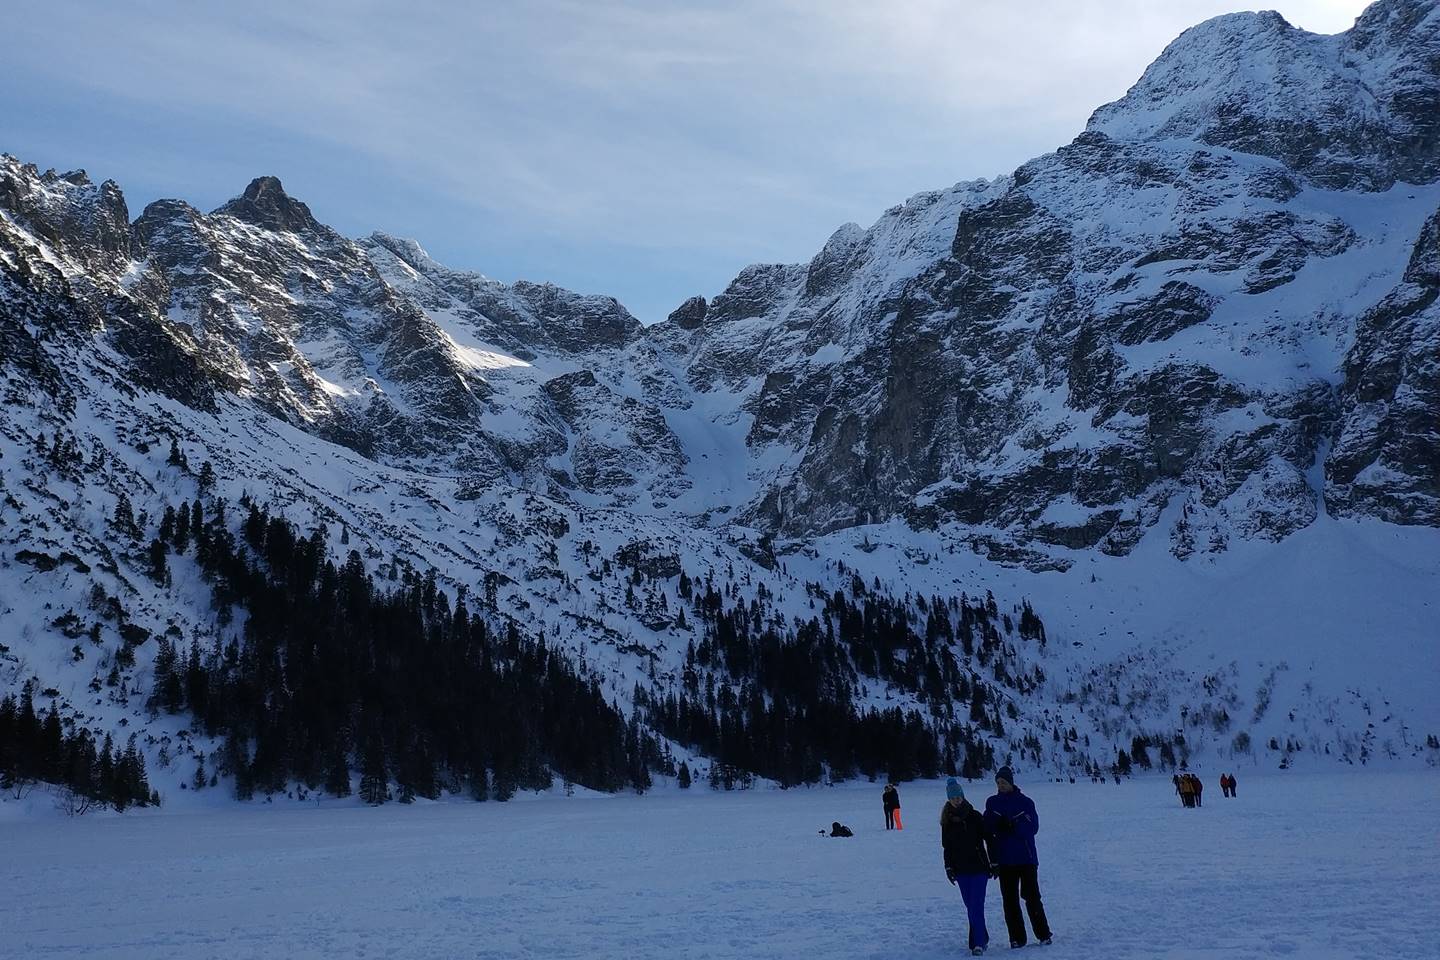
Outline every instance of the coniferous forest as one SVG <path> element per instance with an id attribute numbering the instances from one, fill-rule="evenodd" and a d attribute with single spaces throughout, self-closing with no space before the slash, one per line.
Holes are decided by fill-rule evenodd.
<path id="1" fill-rule="evenodd" d="M 174 648 L 163 638 L 156 659 L 153 707 L 170 712 L 189 711 L 207 734 L 224 737 L 225 745 L 216 760 L 219 774 L 233 776 L 238 797 L 282 791 L 292 782 L 340 796 L 351 792 L 351 771 L 359 771 L 359 791 L 368 803 L 438 796 L 443 789 L 506 800 L 518 789 L 549 787 L 553 774 L 598 790 L 644 789 L 661 757 L 655 739 L 624 719 L 591 679 L 582 678 L 542 638 L 524 638 L 512 627 L 496 632 L 468 611 L 463 597 L 453 601 L 429 578 L 408 577 L 398 586 L 376 583 L 354 550 L 339 567 L 329 558 L 320 531 L 303 538 L 289 522 L 250 504 L 238 543 L 225 527 L 223 511 L 207 518 L 198 500 L 162 525 L 160 542 L 180 553 L 192 548 L 223 618 L 234 608 L 246 611 L 241 637 L 211 650 Z"/>
<path id="2" fill-rule="evenodd" d="M 682 573 L 679 593 L 693 602 L 703 638 L 688 645 L 681 691 L 637 688 L 635 698 L 656 730 L 717 760 L 711 771 L 711 784 L 729 787 L 755 773 L 786 786 L 864 776 L 904 780 L 933 777 L 943 772 L 976 778 L 993 765 L 994 751 L 984 733 L 1004 733 L 1000 696 L 991 683 L 961 664 L 953 650 L 957 637 L 966 660 L 992 667 L 997 678 L 1023 690 L 1030 679 L 1008 674 L 995 600 L 896 598 L 872 592 L 858 577 L 851 578 L 851 594 L 810 589 L 818 601 L 817 615 L 791 626 L 768 614 L 765 591 L 749 603 L 729 603 L 712 582 L 699 591 Z M 927 709 L 859 707 L 870 687 L 887 683 L 914 693 Z M 1044 627 L 1027 603 L 1020 618 L 1022 638 L 1044 643 Z"/>
<path id="3" fill-rule="evenodd" d="M 149 787 L 144 759 L 132 736 L 123 750 L 117 749 L 109 735 L 99 746 L 86 730 L 65 733 L 57 707 L 53 703 L 42 719 L 34 707 L 32 684 L 26 684 L 19 699 L 9 695 L 0 701 L 0 790 L 13 791 L 16 796 L 22 795 L 37 782 L 49 782 L 61 788 L 65 807 L 70 813 L 81 813 L 97 804 L 123 810 L 132 806 L 148 806 L 160 803 L 160 796 Z"/>
<path id="4" fill-rule="evenodd" d="M 844 590 L 807 584 L 810 618 L 782 617 L 763 583 L 750 596 L 737 582 L 692 578 L 678 566 L 664 575 L 617 567 L 633 603 L 664 608 L 674 595 L 674 625 L 690 635 L 681 672 L 635 685 L 628 719 L 584 665 L 506 622 L 497 627 L 484 602 L 473 614 L 463 588 L 453 599 L 428 575 L 390 565 L 377 577 L 354 549 L 337 566 L 323 528 L 305 532 L 246 498 L 237 505 L 198 499 L 167 508 L 152 530 L 122 501 L 112 522 L 157 583 L 169 583 L 174 563 L 192 563 L 211 592 L 220 640 L 189 642 L 124 625 L 110 685 L 143 644 L 155 644 L 150 710 L 183 716 L 224 746 L 197 760 L 188 784 L 199 790 L 227 777 L 241 800 L 300 788 L 344 797 L 355 790 L 370 804 L 450 793 L 504 800 L 520 789 L 546 789 L 555 777 L 601 791 L 648 788 L 655 772 L 691 783 L 691 767 L 675 762 L 669 743 L 706 758 L 709 785 L 731 789 L 763 776 L 785 787 L 864 776 L 904 780 L 950 773 L 976 778 L 994 765 L 993 741 L 1017 715 L 1015 702 L 1044 678 L 1016 652 L 1025 645 L 1044 650 L 1045 626 L 1028 604 L 1003 614 L 993 598 L 892 597 L 850 573 Z M 0 774 L 9 783 L 65 783 L 76 795 L 118 807 L 155 802 L 133 741 L 123 752 L 79 729 L 64 735 L 55 708 L 38 717 L 27 690 L 25 700 L 0 710 Z"/>

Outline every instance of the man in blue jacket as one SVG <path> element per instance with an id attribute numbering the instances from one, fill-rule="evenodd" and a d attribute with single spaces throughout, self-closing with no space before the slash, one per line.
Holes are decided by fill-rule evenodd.
<path id="1" fill-rule="evenodd" d="M 997 793 L 986 800 L 984 819 L 991 837 L 990 851 L 997 865 L 1005 918 L 1012 947 L 1024 947 L 1027 942 L 1026 928 L 1020 905 L 1022 896 L 1036 938 L 1041 944 L 1051 944 L 1052 934 L 1045 914 L 1038 883 L 1038 860 L 1034 839 L 1039 826 L 1034 803 L 1015 786 L 1013 770 L 1005 765 L 996 772 Z"/>

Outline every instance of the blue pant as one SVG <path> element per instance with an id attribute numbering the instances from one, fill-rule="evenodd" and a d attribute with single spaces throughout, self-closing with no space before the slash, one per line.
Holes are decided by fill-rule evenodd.
<path id="1" fill-rule="evenodd" d="M 987 947 L 989 939 L 985 918 L 984 902 L 989 876 L 983 873 L 956 875 L 956 882 L 967 910 L 969 926 L 969 947 Z"/>

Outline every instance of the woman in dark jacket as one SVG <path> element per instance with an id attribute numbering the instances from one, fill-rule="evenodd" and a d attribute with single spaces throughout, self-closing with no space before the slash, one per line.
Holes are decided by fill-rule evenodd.
<path id="1" fill-rule="evenodd" d="M 958 887 L 967 910 L 969 925 L 969 946 L 973 955 L 983 955 L 989 939 L 985 921 L 984 904 L 986 889 L 992 869 L 984 818 L 965 798 L 962 786 L 952 777 L 946 783 L 947 801 L 941 810 L 940 819 L 943 854 L 947 879 Z"/>

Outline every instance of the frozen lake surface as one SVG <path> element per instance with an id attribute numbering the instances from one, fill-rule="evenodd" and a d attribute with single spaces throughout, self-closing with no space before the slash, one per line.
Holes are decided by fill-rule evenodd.
<path id="1" fill-rule="evenodd" d="M 905 831 L 884 832 L 879 785 L 853 784 L 831 789 L 722 793 L 669 791 L 638 797 L 543 798 L 511 802 L 362 806 L 235 805 L 149 815 L 21 818 L 0 806 L 0 957 L 204 958 L 411 957 L 422 958 L 947 958 L 966 955 L 964 912 L 957 891 L 943 880 L 936 821 L 944 787 L 934 782 L 901 785 Z M 1057 943 L 1023 952 L 1048 958 L 1259 957 L 1431 958 L 1440 955 L 1434 909 L 1440 890 L 1440 771 L 1250 774 L 1240 769 L 1239 798 L 1225 801 L 1209 771 L 1203 810 L 1182 810 L 1166 777 L 1103 785 L 1020 782 L 1039 807 L 1041 883 Z M 994 954 L 1007 955 L 998 889 L 992 881 L 986 901 Z M 837 818 L 856 829 L 853 840 L 821 838 L 816 832 Z M 981 805 L 993 786 L 976 781 L 966 793 Z"/>

